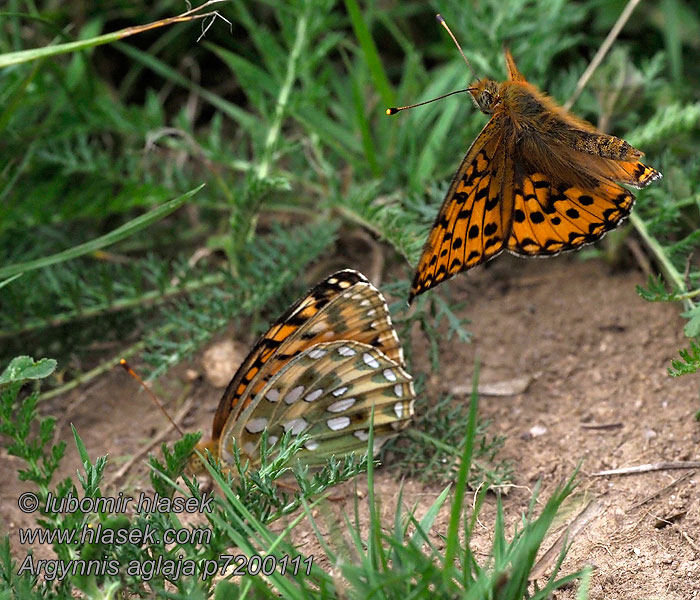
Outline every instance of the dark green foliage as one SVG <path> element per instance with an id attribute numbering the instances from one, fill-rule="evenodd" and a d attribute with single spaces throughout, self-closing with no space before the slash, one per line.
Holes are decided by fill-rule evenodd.
<path id="1" fill-rule="evenodd" d="M 646 300 L 650 302 L 661 302 L 678 301 L 682 299 L 681 296 L 682 292 L 678 290 L 671 292 L 667 291 L 663 280 L 660 276 L 656 277 L 650 276 L 648 280 L 647 287 L 637 286 L 636 289 L 637 293 Z"/>
<path id="2" fill-rule="evenodd" d="M 13 558 L 11 553 L 9 536 L 5 535 L 0 542 L 0 599 L 5 600 L 48 600 L 60 597 L 50 589 L 51 585 L 44 582 L 39 583 L 36 577 L 27 574 L 17 575 L 20 566 Z"/>
<path id="3" fill-rule="evenodd" d="M 669 368 L 669 374 L 672 376 L 678 376 L 696 372 L 700 367 L 700 345 L 694 341 L 691 341 L 688 349 L 682 349 L 678 351 L 682 360 L 673 359 L 671 368 Z"/>
<path id="4" fill-rule="evenodd" d="M 33 424 L 37 419 L 38 390 L 32 391 L 20 404 L 15 403 L 21 388 L 26 381 L 47 378 L 56 367 L 56 360 L 43 359 L 36 363 L 31 358 L 24 356 L 13 359 L 0 376 L 0 434 L 12 440 L 7 446 L 8 453 L 22 459 L 28 467 L 19 471 L 20 481 L 32 481 L 45 493 L 52 478 L 57 469 L 65 451 L 65 442 L 51 447 L 55 418 L 49 417 L 39 421 L 38 435 L 32 436 L 30 432 Z"/>
<path id="5" fill-rule="evenodd" d="M 149 362 L 154 377 L 195 352 L 233 318 L 256 334 L 309 284 L 304 275 L 324 269 L 342 230 L 361 226 L 382 242 L 388 270 L 404 264 L 404 278 L 384 287 L 398 299 L 391 309 L 403 341 L 416 321 L 428 342 L 427 358 L 411 356 L 414 376 L 439 369 L 438 339 L 446 328 L 454 344 L 469 339 L 456 303 L 442 289 L 421 297 L 407 314 L 404 303 L 411 271 L 452 174 L 485 120 L 464 95 L 387 119 L 386 106 L 416 102 L 466 86 L 471 76 L 433 14 L 440 10 L 458 37 L 478 74 L 504 78 L 502 47 L 507 43 L 528 79 L 562 103 L 619 15 L 620 3 L 513 0 L 380 3 L 330 0 L 250 3 L 236 0 L 216 6 L 233 26 L 216 21 L 198 45 L 199 26 L 180 24 L 105 46 L 61 54 L 0 69 L 0 270 L 10 269 L 0 279 L 0 362 L 25 353 L 61 355 L 61 375 L 71 381 L 131 350 Z M 697 102 L 700 65 L 695 58 L 700 18 L 692 1 L 664 0 L 660 9 L 640 6 L 574 108 L 575 113 L 640 147 L 665 179 L 640 193 L 631 221 L 662 274 L 643 294 L 647 299 L 684 302 L 688 337 L 697 338 L 700 272 L 697 268 L 700 106 Z M 344 569 L 349 597 L 416 592 L 419 572 L 435 596 L 521 598 L 527 595 L 527 573 L 556 507 L 570 489 L 568 484 L 507 544 L 501 520 L 496 523 L 494 558 L 485 570 L 477 562 L 452 526 L 448 556 L 420 550 L 439 503 L 406 546 L 406 523 L 418 524 L 398 506 L 395 532 L 386 537 L 374 512 L 369 537 L 354 529 L 354 556 L 363 557 L 359 567 Z M 236 482 L 238 497 L 225 485 L 226 501 L 210 516 L 216 542 L 205 548 L 112 547 L 84 548 L 84 553 L 103 552 L 124 561 L 178 555 L 215 559 L 232 542 L 248 553 L 270 549 L 278 537 L 263 525 L 366 468 L 372 473 L 373 464 L 355 460 L 332 464 L 312 477 L 301 471 L 300 495 L 286 495 L 272 483 L 289 468 L 275 460 Z M 0 22 L 0 58 L 16 51 L 90 38 L 119 28 L 176 14 L 184 6 L 172 0 L 126 6 L 121 2 L 62 4 L 12 2 Z M 499 440 L 480 436 L 473 400 L 469 410 L 470 432 L 464 439 L 457 425 L 468 418 L 446 400 L 420 410 L 432 419 L 405 459 L 433 468 L 447 456 L 444 477 L 458 469 L 457 496 L 478 476 L 498 481 L 505 471 L 490 472 Z M 36 391 L 16 403 L 19 384 L 1 381 L 2 429 L 12 453 L 26 460 L 21 476 L 45 493 L 77 493 L 73 481 L 50 485 L 65 448 L 52 445 L 53 421 L 45 418 L 33 429 L 37 400 Z M 335 597 L 346 592 L 316 566 L 310 578 L 219 582 L 216 598 L 253 588 L 258 596 Z M 31 577 L 18 577 L 6 543 L 0 547 L 1 598 L 69 597 L 67 583 L 35 585 Z M 74 578 L 71 583 L 91 597 L 109 596 L 120 585 L 134 596 L 164 596 L 165 580 Z M 207 184 L 175 213 L 108 246 L 82 246 L 129 225 L 149 209 L 196 190 Z M 188 437 L 164 454 L 165 465 L 152 461 L 154 489 L 169 495 L 196 438 Z M 105 458 L 91 459 L 75 433 L 83 465 L 78 481 L 84 495 L 99 496 Z M 121 526 L 108 515 L 73 514 L 65 517 L 41 516 L 47 529 L 67 529 L 100 523 Z M 700 369 L 698 342 L 694 338 L 671 368 L 674 376 Z M 211 583 L 183 577 L 173 597 L 211 597 Z M 177 515 L 135 517 L 131 527 L 172 527 Z M 25 264 L 82 248 L 81 256 L 30 271 Z M 113 356 L 94 356 L 92 342 L 119 340 Z M 544 598 L 571 576 L 552 582 L 529 597 Z M 298 440 L 288 439 L 282 459 L 292 458 Z M 58 558 L 70 558 L 73 548 L 55 546 Z M 198 487 L 188 478 L 188 493 L 198 496 Z M 212 467 L 220 484 L 229 476 Z M 275 551 L 294 553 L 284 542 Z"/>
<path id="6" fill-rule="evenodd" d="M 337 227 L 332 222 L 321 225 L 300 227 L 288 233 L 277 226 L 273 227 L 273 235 L 255 238 L 243 248 L 246 260 L 236 277 L 223 272 L 218 273 L 225 284 L 222 289 L 217 286 L 195 290 L 188 295 L 186 300 L 174 302 L 170 310 L 166 311 L 164 324 L 147 336 L 148 351 L 143 356 L 155 368 L 150 377 L 155 377 L 177 362 L 189 356 L 234 318 L 254 313 L 278 295 L 298 277 L 304 266 L 315 259 L 333 242 Z"/>
<path id="7" fill-rule="evenodd" d="M 166 443 L 161 445 L 161 449 L 165 463 L 164 465 L 157 457 L 152 455 L 149 459 L 149 464 L 151 468 L 151 484 L 155 492 L 164 497 L 172 497 L 174 489 L 171 483 L 177 479 L 184 471 L 190 457 L 201 437 L 201 433 L 194 434 L 185 434 L 181 439 L 174 443 L 172 452 Z"/>

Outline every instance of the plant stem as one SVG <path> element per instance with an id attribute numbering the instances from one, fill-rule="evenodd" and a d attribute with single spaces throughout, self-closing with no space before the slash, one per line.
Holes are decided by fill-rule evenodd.
<path id="1" fill-rule="evenodd" d="M 685 290 L 685 284 L 682 275 L 677 270 L 657 240 L 649 233 L 645 222 L 636 213 L 632 213 L 629 218 L 630 222 L 635 228 L 642 238 L 647 246 L 652 252 L 656 258 L 666 278 L 673 285 L 675 289 L 681 290 Z M 688 297 L 683 298 L 684 306 L 688 309 L 695 307 Z"/>
<path id="2" fill-rule="evenodd" d="M 256 176 L 258 180 L 264 180 L 268 175 L 270 170 L 272 155 L 278 140 L 282 122 L 296 76 L 299 57 L 306 41 L 307 27 L 311 3 L 307 0 L 305 7 L 297 23 L 295 41 L 289 56 L 286 69 L 285 79 L 278 96 L 273 120 L 267 134 L 262 159 L 257 169 Z"/>
<path id="3" fill-rule="evenodd" d="M 195 281 L 190 281 L 179 287 L 170 287 L 164 291 L 153 290 L 135 298 L 119 300 L 108 305 L 104 304 L 87 309 L 70 311 L 51 318 L 33 320 L 19 330 L 0 330 L 0 339 L 27 333 L 40 328 L 60 326 L 73 321 L 121 311 L 148 304 L 159 304 L 170 298 L 183 294 L 222 283 L 226 276 L 221 273 L 216 273 Z"/>

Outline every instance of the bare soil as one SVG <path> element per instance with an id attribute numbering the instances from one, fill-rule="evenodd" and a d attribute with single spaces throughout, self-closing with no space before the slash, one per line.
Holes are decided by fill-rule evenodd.
<path id="1" fill-rule="evenodd" d="M 589 563 L 595 565 L 590 598 L 700 599 L 700 475 L 693 471 L 667 469 L 622 476 L 593 476 L 598 471 L 650 463 L 700 460 L 700 425 L 692 418 L 698 405 L 698 376 L 670 378 L 665 369 L 685 342 L 677 306 L 646 303 L 634 291 L 645 279 L 638 271 L 612 273 L 602 262 L 569 256 L 548 260 L 524 260 L 500 256 L 489 269 L 479 268 L 449 283 L 455 296 L 466 299 L 464 313 L 471 321 L 474 343 L 441 342 L 442 371 L 429 380 L 428 393 L 433 397 L 469 384 L 476 356 L 481 360 L 481 384 L 500 383 L 528 375 L 534 378 L 525 392 L 510 396 L 480 398 L 480 414 L 493 420 L 492 431 L 508 436 L 502 456 L 515 464 L 513 486 L 503 500 L 511 532 L 528 506 L 534 485 L 541 480 L 540 506 L 582 461 L 579 491 L 568 508 L 572 517 L 593 499 L 592 518 L 575 538 L 562 570 L 567 573 Z M 73 422 L 92 456 L 110 454 L 107 478 L 165 426 L 163 416 L 123 373 L 115 370 L 96 383 L 42 405 L 42 412 L 60 416 L 60 437 L 69 444 L 62 475 L 74 475 L 79 462 L 68 423 Z M 16 528 L 35 525 L 33 518 L 18 511 L 16 498 L 31 487 L 15 479 L 20 462 L 4 453 L 0 469 L 3 483 L 0 524 L 10 534 L 16 559 L 27 554 L 17 541 Z M 208 431 L 220 392 L 208 383 L 200 381 L 184 391 L 195 398 L 193 413 L 185 422 L 187 428 Z M 388 524 L 392 518 L 399 484 L 389 468 L 378 470 L 377 485 Z M 403 491 L 406 506 L 417 504 L 420 516 L 443 489 L 408 481 Z M 489 498 L 474 539 L 477 556 L 487 557 L 496 499 Z M 185 365 L 169 374 L 160 391 L 177 412 L 188 370 Z M 133 494 L 150 488 L 145 469 L 139 461 L 119 484 L 117 489 Z M 294 534 L 302 552 L 320 554 L 313 533 L 302 525 Z M 445 510 L 433 527 L 437 546 L 448 522 Z M 335 510 L 352 509 L 348 486 L 348 499 L 335 504 Z M 574 588 L 557 593 L 557 598 L 575 598 Z M 423 348 L 415 347 L 416 359 L 428 361 Z M 233 336 L 239 342 L 247 343 L 246 335 Z M 189 367 L 203 371 L 198 360 Z M 545 545 L 545 549 L 556 539 L 556 531 Z M 417 334 L 413 341 L 418 347 L 422 340 Z M 50 551 L 39 547 L 37 555 Z"/>

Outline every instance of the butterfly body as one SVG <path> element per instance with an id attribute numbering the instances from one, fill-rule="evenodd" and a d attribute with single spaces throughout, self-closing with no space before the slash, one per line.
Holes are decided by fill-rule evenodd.
<path id="1" fill-rule="evenodd" d="M 484 78 L 469 88 L 474 104 L 491 118 L 469 149 L 454 178 L 423 250 L 410 292 L 409 302 L 417 295 L 462 271 L 470 269 L 489 260 L 505 250 L 517 255 L 544 256 L 575 249 L 595 241 L 614 228 L 628 215 L 634 202 L 634 196 L 617 182 L 641 189 L 662 175 L 639 161 L 644 154 L 619 138 L 598 132 L 593 126 L 568 112 L 526 80 L 517 69 L 510 53 L 506 51 L 509 80 L 500 83 Z"/>
<path id="2" fill-rule="evenodd" d="M 262 432 L 266 430 L 271 448 L 285 432 L 310 436 L 298 457 L 309 466 L 322 465 L 331 456 L 341 457 L 352 452 L 360 454 L 366 451 L 370 423 L 374 429 L 375 451 L 407 425 L 413 414 L 414 391 L 411 377 L 405 370 L 402 350 L 383 297 L 360 272 L 345 270 L 328 277 L 286 311 L 256 343 L 233 377 L 219 404 L 213 425 L 211 438 L 197 446 L 201 453 L 207 450 L 226 467 L 233 463 L 234 441 L 244 458 L 259 463 Z M 204 466 L 195 454 L 190 461 L 190 472 L 202 472 Z"/>

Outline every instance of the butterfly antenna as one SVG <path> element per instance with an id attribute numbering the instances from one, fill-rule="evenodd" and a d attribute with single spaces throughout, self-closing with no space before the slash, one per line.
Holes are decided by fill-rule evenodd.
<path id="1" fill-rule="evenodd" d="M 131 367 L 126 360 L 122 358 L 120 361 L 120 365 L 135 379 L 136 379 L 151 397 L 170 422 L 175 429 L 179 432 L 181 436 L 185 436 L 183 432 L 177 424 L 171 417 L 164 407 L 157 396 L 145 383 L 142 379 Z"/>
<path id="2" fill-rule="evenodd" d="M 446 23 L 443 17 L 438 13 L 436 16 L 437 21 L 439 22 L 448 33 L 456 46 L 469 69 L 472 73 L 473 77 L 478 80 L 479 78 L 472 67 L 456 38 Z"/>
<path id="3" fill-rule="evenodd" d="M 466 88 L 466 89 L 454 91 L 426 101 L 402 107 L 393 107 L 386 109 L 386 114 L 390 116 L 402 111 L 424 105 L 447 97 L 456 94 L 472 91 L 476 88 Z M 438 21 L 446 30 L 457 47 L 461 55 L 475 79 L 479 79 L 472 67 L 455 37 L 440 14 L 437 14 L 436 17 Z"/>
<path id="4" fill-rule="evenodd" d="M 454 91 L 437 97 L 429 100 L 414 104 L 400 107 L 394 107 L 386 109 L 386 114 L 390 116 L 395 114 L 401 111 L 413 108 L 437 101 L 452 95 L 467 92 L 474 88 L 466 88 L 466 89 Z"/>

